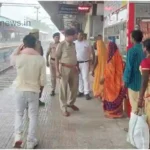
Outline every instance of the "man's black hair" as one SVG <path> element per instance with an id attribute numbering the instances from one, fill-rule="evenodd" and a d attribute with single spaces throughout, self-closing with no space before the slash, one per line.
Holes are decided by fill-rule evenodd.
<path id="1" fill-rule="evenodd" d="M 67 29 L 65 32 L 65 36 L 74 36 L 76 33 L 77 32 L 73 29 Z"/>
<path id="2" fill-rule="evenodd" d="M 150 52 L 150 38 L 148 39 L 146 39 L 143 43 L 144 48 L 145 47 L 148 52 Z"/>
<path id="3" fill-rule="evenodd" d="M 53 38 L 57 37 L 55 36 L 60 36 L 60 33 L 58 32 L 53 34 Z"/>
<path id="4" fill-rule="evenodd" d="M 132 38 L 136 41 L 135 42 L 139 43 L 142 42 L 143 36 L 143 34 L 141 30 L 133 30 L 131 33 Z"/>
<path id="5" fill-rule="evenodd" d="M 30 34 L 28 35 L 26 35 L 23 39 L 24 46 L 30 48 L 35 48 L 36 44 L 36 38 Z"/>
<path id="6" fill-rule="evenodd" d="M 79 33 L 84 34 L 83 30 L 79 30 L 78 33 L 79 35 Z"/>

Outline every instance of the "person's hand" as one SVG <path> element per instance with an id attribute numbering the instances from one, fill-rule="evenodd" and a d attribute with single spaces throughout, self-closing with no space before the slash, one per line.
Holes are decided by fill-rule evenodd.
<path id="1" fill-rule="evenodd" d="M 49 67 L 49 61 L 47 61 L 46 65 L 47 63 L 47 67 Z"/>
<path id="2" fill-rule="evenodd" d="M 144 100 L 143 99 L 139 99 L 138 102 L 138 108 L 143 108 L 144 106 Z"/>
<path id="3" fill-rule="evenodd" d="M 58 70 L 57 74 L 57 78 L 61 79 L 61 74 Z"/>
<path id="4" fill-rule="evenodd" d="M 24 44 L 22 44 L 18 47 L 18 51 L 20 51 L 24 49 Z"/>
<path id="5" fill-rule="evenodd" d="M 125 82 L 124 83 L 124 87 L 127 88 L 129 84 Z"/>
<path id="6" fill-rule="evenodd" d="M 22 44 L 17 48 L 16 52 L 17 56 L 20 52 L 21 51 L 24 49 L 24 44 Z"/>
<path id="7" fill-rule="evenodd" d="M 100 81 L 101 86 L 103 83 L 104 85 L 105 80 L 103 77 Z"/>

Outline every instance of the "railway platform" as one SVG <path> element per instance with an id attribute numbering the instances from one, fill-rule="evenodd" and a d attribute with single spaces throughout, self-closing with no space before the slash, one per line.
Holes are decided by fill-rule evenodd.
<path id="1" fill-rule="evenodd" d="M 80 112 L 73 112 L 71 109 L 71 116 L 66 118 L 67 117 L 62 116 L 59 106 L 58 96 L 58 92 L 55 98 L 50 97 L 50 91 L 49 80 L 48 82 L 43 92 L 42 101 L 46 102 L 46 107 L 40 108 L 39 113 L 39 121 L 38 134 L 39 142 L 38 149 L 101 149 L 128 149 L 132 148 L 126 141 L 126 134 L 124 129 L 128 124 L 128 119 L 116 119 L 116 120 L 104 118 L 102 107 L 102 103 L 99 101 L 94 99 L 90 101 L 88 101 L 82 98 L 78 98 L 76 105 L 80 108 Z M 11 149 L 13 141 L 14 121 L 15 108 L 14 93 L 14 89 L 11 85 L 10 87 L 4 89 L 0 91 L 1 98 L 0 99 L 0 119 L 1 117 L 0 126 L 0 149 Z M 23 148 L 26 148 L 26 138 L 28 123 L 28 119 L 25 113 L 24 120 L 25 131 L 24 134 L 24 143 Z M 9 76 L 15 76 L 15 70 L 11 71 Z M 47 78 L 49 79 L 49 72 Z"/>

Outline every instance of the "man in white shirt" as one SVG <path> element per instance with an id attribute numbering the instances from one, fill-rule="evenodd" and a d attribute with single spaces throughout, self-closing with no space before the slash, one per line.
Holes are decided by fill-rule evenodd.
<path id="1" fill-rule="evenodd" d="M 81 97 L 85 95 L 86 99 L 86 100 L 90 100 L 91 99 L 90 94 L 90 81 L 89 77 L 90 67 L 90 58 L 92 50 L 92 48 L 88 41 L 84 40 L 84 34 L 83 32 L 79 32 L 78 34 L 78 38 L 75 42 L 77 57 L 77 58 L 79 65 L 80 72 L 79 79 L 79 95 L 77 96 Z"/>
<path id="2" fill-rule="evenodd" d="M 14 147 L 17 148 L 21 148 L 22 143 L 23 123 L 24 110 L 28 107 L 29 123 L 29 127 L 27 141 L 27 149 L 33 149 L 38 143 L 38 141 L 36 137 L 36 132 L 38 121 L 39 101 L 39 99 L 40 87 L 44 87 L 46 83 L 46 66 L 44 58 L 35 50 L 36 44 L 36 38 L 31 35 L 27 35 L 23 40 L 24 45 L 20 47 L 12 54 L 11 59 L 12 59 L 17 71 L 16 86 L 15 101 L 16 99 L 16 107 L 15 128 L 15 134 Z"/>

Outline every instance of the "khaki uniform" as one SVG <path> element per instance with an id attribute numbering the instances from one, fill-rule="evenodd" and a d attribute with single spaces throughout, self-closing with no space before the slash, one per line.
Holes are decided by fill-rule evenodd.
<path id="1" fill-rule="evenodd" d="M 36 51 L 38 51 L 42 57 L 43 55 L 43 49 L 41 45 L 41 41 L 37 41 L 36 45 L 36 49 L 35 47 Z M 43 87 L 41 87 L 40 90 L 39 98 L 41 98 L 43 90 Z"/>
<path id="2" fill-rule="evenodd" d="M 51 43 L 50 46 L 49 51 L 50 49 L 50 58 L 49 63 L 50 61 L 49 65 L 50 63 L 50 77 L 51 83 L 50 81 L 51 85 L 51 90 L 54 91 L 55 91 L 56 85 L 56 74 L 55 59 L 56 47 L 58 46 L 58 42 L 57 44 L 55 43 Z"/>
<path id="3" fill-rule="evenodd" d="M 37 41 L 36 46 L 36 48 L 35 49 L 39 52 L 42 57 L 43 55 L 43 49 L 41 45 L 41 41 Z"/>
<path id="4" fill-rule="evenodd" d="M 56 58 L 59 59 L 61 65 L 60 66 L 61 80 L 60 78 L 59 96 L 60 106 L 63 111 L 65 111 L 67 109 L 67 105 L 71 106 L 74 105 L 74 104 L 76 100 L 78 89 L 78 85 L 79 75 L 76 68 L 77 62 L 76 52 L 75 48 L 75 44 L 73 42 L 71 45 L 66 41 L 62 41 L 58 46 L 56 50 Z M 67 95 L 68 97 L 67 91 L 68 93 L 68 86 L 69 84 L 70 92 L 69 99 L 68 99 Z"/>

